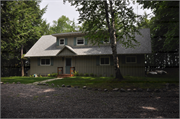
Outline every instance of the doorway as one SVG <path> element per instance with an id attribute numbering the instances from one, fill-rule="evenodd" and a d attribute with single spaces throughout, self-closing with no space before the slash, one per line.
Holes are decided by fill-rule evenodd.
<path id="1" fill-rule="evenodd" d="M 71 58 L 66 58 L 66 74 L 70 74 L 71 61 Z"/>

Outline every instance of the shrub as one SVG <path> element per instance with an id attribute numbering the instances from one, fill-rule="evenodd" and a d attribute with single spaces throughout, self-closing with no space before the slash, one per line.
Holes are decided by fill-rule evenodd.
<path id="1" fill-rule="evenodd" d="M 95 75 L 94 73 L 94 77 L 97 77 L 96 73 Z"/>
<path id="2" fill-rule="evenodd" d="M 53 73 L 52 72 L 51 77 L 57 77 L 58 74 L 57 73 Z"/>
<path id="3" fill-rule="evenodd" d="M 89 76 L 89 74 L 87 73 L 85 73 L 84 76 Z"/>
<path id="4" fill-rule="evenodd" d="M 114 77 L 111 73 L 110 77 Z"/>
<path id="5" fill-rule="evenodd" d="M 43 77 L 41 75 L 38 77 Z"/>
<path id="6" fill-rule="evenodd" d="M 82 73 L 79 74 L 80 76 L 84 76 L 84 74 Z"/>
<path id="7" fill-rule="evenodd" d="M 74 71 L 73 75 L 74 73 L 74 76 L 79 76 L 79 75 L 78 71 Z"/>
<path id="8" fill-rule="evenodd" d="M 94 74 L 92 73 L 89 75 L 92 77 L 94 77 Z"/>
<path id="9" fill-rule="evenodd" d="M 48 77 L 51 77 L 51 74 L 48 74 Z"/>
<path id="10" fill-rule="evenodd" d="M 99 76 L 100 77 L 102 77 L 101 73 Z"/>

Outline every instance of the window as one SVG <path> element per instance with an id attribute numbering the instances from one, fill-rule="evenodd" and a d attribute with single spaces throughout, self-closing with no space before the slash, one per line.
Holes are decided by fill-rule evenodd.
<path id="1" fill-rule="evenodd" d="M 84 38 L 77 38 L 76 43 L 78 45 L 84 45 Z"/>
<path id="2" fill-rule="evenodd" d="M 60 39 L 59 40 L 59 45 L 64 45 L 65 44 L 65 40 L 66 39 L 62 38 Z"/>
<path id="3" fill-rule="evenodd" d="M 127 56 L 126 59 L 126 63 L 137 63 L 137 58 L 134 56 Z"/>
<path id="4" fill-rule="evenodd" d="M 50 65 L 51 63 L 50 64 L 50 59 L 41 59 L 41 65 L 44 66 L 42 65 L 46 66 L 44 65 Z"/>
<path id="5" fill-rule="evenodd" d="M 110 43 L 110 37 L 109 39 L 106 39 L 102 42 L 105 43 Z"/>
<path id="6" fill-rule="evenodd" d="M 100 59 L 100 64 L 103 65 L 109 65 L 110 64 L 109 57 L 103 57 L 101 58 Z"/>

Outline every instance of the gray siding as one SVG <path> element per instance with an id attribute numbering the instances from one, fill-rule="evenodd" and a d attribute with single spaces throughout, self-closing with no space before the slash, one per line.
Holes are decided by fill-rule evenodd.
<path id="1" fill-rule="evenodd" d="M 65 59 L 67 58 L 71 58 L 71 63 L 73 68 L 74 67 L 76 68 L 74 69 L 80 73 L 88 73 L 88 74 L 92 73 L 97 75 L 108 76 L 115 75 L 114 67 L 113 65 L 109 65 L 105 66 L 99 65 L 97 67 L 96 62 L 97 62 L 96 60 L 97 56 L 78 56 L 70 57 L 71 56 L 63 58 L 61 57 L 54 57 L 53 66 L 38 66 L 38 58 L 31 58 L 31 62 L 30 73 L 31 75 L 34 74 L 46 75 L 50 73 L 57 73 L 57 67 L 63 67 L 63 72 L 65 72 Z M 131 63 L 123 63 L 123 56 L 133 56 L 131 55 L 121 55 L 120 54 L 119 59 L 120 70 L 123 76 L 128 76 L 126 75 L 135 76 L 144 76 L 145 74 L 144 59 L 144 55 L 132 55 L 137 57 L 138 62 L 133 64 Z"/>
<path id="2" fill-rule="evenodd" d="M 38 58 L 30 58 L 30 73 L 31 75 L 35 74 L 42 75 L 46 75 L 50 73 L 57 73 L 57 67 L 63 67 L 63 63 L 64 64 L 61 57 L 54 57 L 53 60 L 53 66 L 38 66 Z"/>

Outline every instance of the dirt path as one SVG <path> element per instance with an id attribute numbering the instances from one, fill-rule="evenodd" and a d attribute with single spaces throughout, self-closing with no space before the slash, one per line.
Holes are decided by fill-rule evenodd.
<path id="1" fill-rule="evenodd" d="M 156 93 L 140 92 L 102 92 L 83 89 L 75 88 L 66 88 L 68 87 L 60 88 L 51 88 L 47 86 L 30 85 L 20 84 L 1 84 L 1 117 L 4 118 L 128 118 L 174 118 L 179 118 L 179 90 L 177 89 L 165 92 Z"/>
<path id="2" fill-rule="evenodd" d="M 55 80 L 59 80 L 64 78 L 53 78 L 55 79 L 50 79 L 42 81 L 40 81 L 32 83 L 31 84 L 37 85 L 39 83 L 44 83 L 49 82 Z"/>

